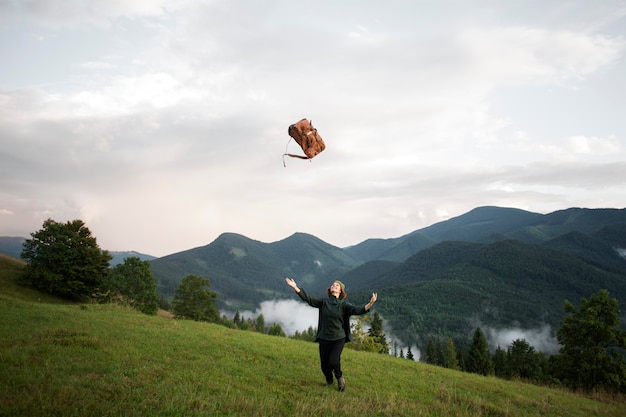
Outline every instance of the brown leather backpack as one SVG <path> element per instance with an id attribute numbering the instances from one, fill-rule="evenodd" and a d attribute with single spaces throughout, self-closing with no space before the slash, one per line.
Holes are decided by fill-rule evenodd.
<path id="1" fill-rule="evenodd" d="M 284 156 L 288 156 L 303 159 L 311 159 L 320 153 L 325 149 L 325 144 L 321 137 L 308 119 L 303 119 L 289 126 L 288 133 L 298 144 L 302 149 L 306 156 L 298 155 L 287 153 L 283 154 L 283 163 L 286 167 L 284 160 Z"/>

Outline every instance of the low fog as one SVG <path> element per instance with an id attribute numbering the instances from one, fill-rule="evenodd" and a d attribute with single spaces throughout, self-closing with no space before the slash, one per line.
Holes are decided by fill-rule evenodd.
<path id="1" fill-rule="evenodd" d="M 538 352 L 549 354 L 553 354 L 558 353 L 560 346 L 553 333 L 550 325 L 546 324 L 538 328 L 532 329 L 522 329 L 518 327 L 499 329 L 481 326 L 492 351 L 499 347 L 506 350 L 511 345 L 514 340 L 523 339 L 531 345 Z"/>
<path id="2" fill-rule="evenodd" d="M 293 300 L 273 300 L 262 302 L 259 308 L 254 311 L 240 311 L 240 315 L 246 320 L 255 318 L 263 314 L 266 325 L 270 325 L 274 323 L 279 323 L 287 336 L 293 336 L 296 331 L 302 332 L 306 331 L 309 327 L 317 328 L 318 310 L 301 301 Z M 398 354 L 401 349 L 405 355 L 408 349 L 406 345 L 393 335 L 391 330 L 385 325 L 383 317 L 384 332 L 391 349 L 395 344 Z M 417 346 L 411 346 L 411 350 L 416 361 L 420 359 L 420 352 Z M 228 313 L 222 312 L 222 314 L 232 318 L 234 313 Z"/>
<path id="3" fill-rule="evenodd" d="M 303 302 L 295 300 L 274 300 L 262 302 L 259 308 L 254 311 L 239 311 L 244 319 L 254 319 L 263 313 L 266 325 L 276 323 L 280 324 L 287 336 L 293 336 L 296 331 L 303 332 L 310 327 L 317 328 L 317 318 L 318 310 L 309 306 Z M 550 325 L 546 324 L 538 328 L 524 329 L 516 326 L 508 328 L 495 328 L 476 321 L 473 326 L 481 328 L 492 352 L 498 347 L 507 350 L 514 340 L 523 339 L 527 342 L 538 352 L 549 354 L 557 354 L 560 347 Z M 395 346 L 398 353 L 402 350 L 405 355 L 408 347 L 394 335 L 392 330 L 386 324 L 383 317 L 385 335 L 391 349 Z M 411 350 L 416 360 L 420 358 L 420 351 L 417 346 L 411 346 Z M 232 318 L 233 312 L 222 312 L 222 314 Z"/>

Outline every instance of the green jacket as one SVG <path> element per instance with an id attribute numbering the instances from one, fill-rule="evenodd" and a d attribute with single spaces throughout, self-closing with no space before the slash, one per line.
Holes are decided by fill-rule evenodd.
<path id="1" fill-rule="evenodd" d="M 311 297 L 302 289 L 300 289 L 299 296 L 302 300 L 307 302 L 310 306 L 318 308 L 318 331 L 315 341 L 323 340 L 330 341 L 339 340 L 345 338 L 349 341 L 351 340 L 350 320 L 350 316 L 355 315 L 362 315 L 366 313 L 365 305 L 358 307 L 344 300 L 341 300 L 333 296 L 323 298 L 315 298 Z"/>

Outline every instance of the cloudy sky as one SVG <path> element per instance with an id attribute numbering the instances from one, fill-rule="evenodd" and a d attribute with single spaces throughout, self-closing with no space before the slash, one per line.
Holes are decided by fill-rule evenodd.
<path id="1" fill-rule="evenodd" d="M 279 241 L 296 232 L 309 233 L 342 248 L 370 238 L 394 238 L 487 204 L 545 213 L 572 207 L 626 207 L 626 4 L 623 0 L 569 1 L 444 1 L 154 0 L 0 0 L 0 235 L 29 237 L 48 218 L 59 221 L 83 219 L 104 250 L 134 250 L 158 257 L 210 243 L 223 232 L 235 232 L 263 242 Z M 287 127 L 302 118 L 312 119 L 328 148 L 312 161 L 282 158 L 288 143 Z M 287 151 L 297 153 L 297 145 L 291 141 Z"/>

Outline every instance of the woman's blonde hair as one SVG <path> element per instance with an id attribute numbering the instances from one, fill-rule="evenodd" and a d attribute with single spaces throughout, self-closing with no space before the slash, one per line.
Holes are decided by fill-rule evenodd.
<path id="1" fill-rule="evenodd" d="M 341 290 L 338 298 L 341 300 L 345 299 L 347 296 L 347 294 L 345 290 L 345 286 L 341 281 L 337 280 L 336 280 L 332 282 L 334 283 L 338 283 L 340 286 Z M 327 296 L 330 297 L 331 295 L 331 287 L 327 288 Z"/>

